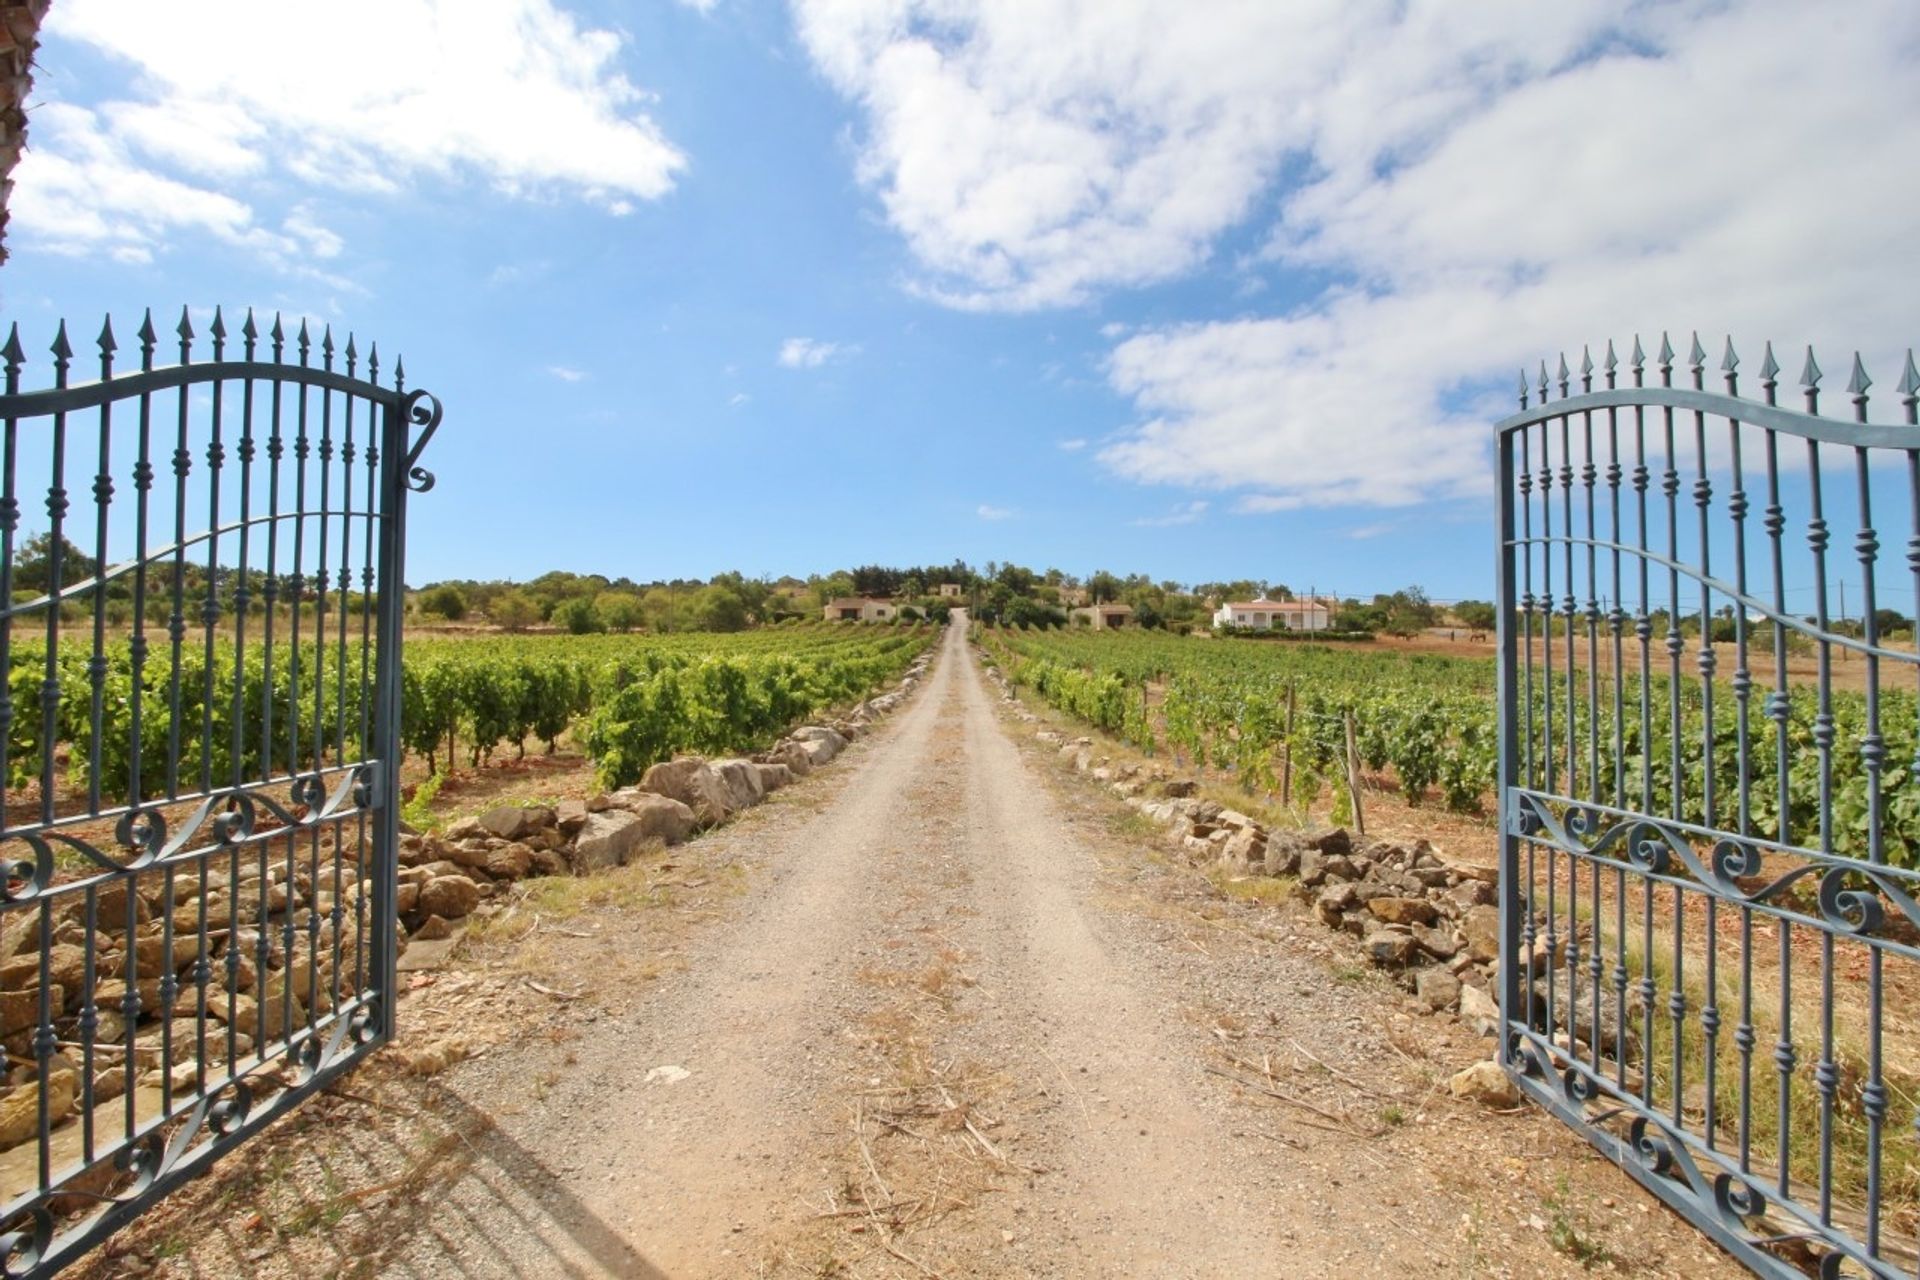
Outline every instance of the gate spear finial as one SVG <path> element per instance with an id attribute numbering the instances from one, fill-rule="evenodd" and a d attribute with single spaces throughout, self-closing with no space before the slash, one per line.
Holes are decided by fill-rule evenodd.
<path id="1" fill-rule="evenodd" d="M 1728 334 L 1720 367 L 1725 376 L 1728 395 L 1737 394 L 1737 369 L 1740 362 L 1729 335 Z"/>
<path id="2" fill-rule="evenodd" d="M 25 353 L 19 338 L 18 325 L 17 321 L 11 325 L 9 336 L 4 346 L 0 348 L 0 359 L 4 359 L 6 375 L 11 383 L 16 378 L 25 361 Z"/>
<path id="3" fill-rule="evenodd" d="M 1661 344 L 1657 356 L 1658 366 L 1661 372 L 1663 385 L 1671 385 L 1671 378 L 1672 366 L 1675 353 L 1671 345 L 1668 333 L 1663 330 Z"/>
<path id="4" fill-rule="evenodd" d="M 1867 420 L 1868 389 L 1873 383 L 1865 370 L 1861 355 L 1856 350 L 1852 370 L 1846 390 L 1852 396 L 1856 411 L 1856 420 L 1863 423 Z"/>
<path id="5" fill-rule="evenodd" d="M 1763 363 L 1761 369 L 1762 385 L 1767 403 L 1772 406 L 1776 401 L 1777 376 L 1780 371 L 1770 340 L 1766 342 Z"/>
<path id="6" fill-rule="evenodd" d="M 73 353 L 68 337 L 64 320 L 59 325 L 55 339 L 50 349 L 55 358 L 56 383 L 61 386 L 66 386 L 66 373 Z"/>
<path id="7" fill-rule="evenodd" d="M 245 359 L 250 362 L 255 359 L 258 335 L 258 330 L 254 316 L 253 309 L 249 306 L 241 330 L 244 340 L 243 350 Z"/>
<path id="8" fill-rule="evenodd" d="M 1562 399 L 1567 398 L 1569 391 L 1570 371 L 1563 351 L 1558 358 L 1557 379 Z"/>
<path id="9" fill-rule="evenodd" d="M 1813 349 L 1810 344 L 1807 349 L 1806 358 L 1800 378 L 1800 383 L 1805 390 L 1808 413 L 1817 413 L 1818 395 L 1818 385 L 1823 375 L 1816 361 Z"/>
<path id="10" fill-rule="evenodd" d="M 1630 363 L 1634 379 L 1635 386 L 1641 385 L 1646 357 L 1639 336 L 1636 332 L 1630 357 Z"/>
<path id="11" fill-rule="evenodd" d="M 1549 391 L 1549 378 L 1546 362 L 1541 360 L 1538 386 L 1540 403 L 1544 405 L 1548 401 Z"/>
<path id="12" fill-rule="evenodd" d="M 189 309 L 183 305 L 180 321 L 175 330 L 180 339 L 180 359 L 182 364 L 188 363 L 191 343 L 194 333 L 191 323 Z"/>
<path id="13" fill-rule="evenodd" d="M 1908 424 L 1913 425 L 1920 425 L 1920 368 L 1916 367 L 1913 350 L 1909 348 L 1907 352 L 1905 370 L 1898 388 L 1902 396 Z"/>
<path id="14" fill-rule="evenodd" d="M 101 332 L 96 341 L 101 354 L 101 377 L 103 381 L 111 378 L 112 358 L 117 346 L 111 327 L 111 318 L 109 314 L 104 320 Z"/>
<path id="15" fill-rule="evenodd" d="M 269 332 L 273 353 L 273 359 L 275 363 L 280 363 L 282 359 L 284 350 L 285 334 L 280 314 L 277 310 Z"/>
<path id="16" fill-rule="evenodd" d="M 1583 356 L 1580 368 L 1583 386 L 1583 392 L 1592 392 L 1592 376 L 1595 365 L 1591 358 L 1590 344 L 1583 344 Z"/>
<path id="17" fill-rule="evenodd" d="M 141 366 L 143 371 L 151 370 L 155 350 L 157 346 L 157 333 L 153 325 L 151 310 L 149 307 L 145 312 L 142 323 L 137 333 L 141 346 L 142 355 Z"/>
<path id="18" fill-rule="evenodd" d="M 213 358 L 215 362 L 222 361 L 224 354 L 224 345 L 227 332 L 220 307 L 217 305 L 210 329 L 210 333 L 213 339 Z"/>

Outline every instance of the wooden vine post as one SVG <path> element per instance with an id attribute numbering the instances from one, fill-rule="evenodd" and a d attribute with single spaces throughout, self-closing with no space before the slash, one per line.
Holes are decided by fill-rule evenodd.
<path id="1" fill-rule="evenodd" d="M 1344 712 L 1344 720 L 1347 774 L 1356 834 L 1365 835 L 1365 827 L 1360 784 L 1360 763 L 1357 750 L 1355 722 L 1351 709 Z"/>

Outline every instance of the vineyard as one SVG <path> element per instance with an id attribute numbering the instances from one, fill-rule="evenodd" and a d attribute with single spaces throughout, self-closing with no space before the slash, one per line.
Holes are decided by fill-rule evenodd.
<path id="1" fill-rule="evenodd" d="M 476 766 L 506 747 L 523 755 L 531 742 L 549 751 L 571 730 L 608 789 L 634 782 L 650 764 L 686 750 L 719 755 L 755 750 L 825 709 L 858 701 L 893 679 L 936 638 L 935 627 L 848 628 L 815 623 L 739 633 L 654 636 L 497 636 L 409 639 L 403 673 L 403 744 L 436 772 L 459 759 Z M 46 806 L 64 788 L 88 793 L 96 810 L 103 796 L 166 797 L 354 758 L 369 738 L 373 693 L 365 651 L 316 628 L 294 643 L 261 638 L 241 648 L 229 639 L 168 647 L 109 639 L 91 648 L 62 643 L 50 665 L 44 642 L 14 639 L 8 655 L 11 708 L 3 749 L 9 789 L 36 786 Z M 173 762 L 142 770 L 139 760 Z"/>
<path id="2" fill-rule="evenodd" d="M 1249 793 L 1272 794 L 1283 767 L 1291 767 L 1293 795 L 1310 801 L 1340 774 L 1344 717 L 1354 717 L 1358 754 L 1369 771 L 1390 771 L 1410 805 L 1436 801 L 1459 813 L 1491 812 L 1497 775 L 1498 727 L 1494 664 L 1490 660 L 1318 645 L 1264 645 L 1202 640 L 1146 631 L 1095 633 L 980 628 L 977 638 L 1013 680 L 1055 707 L 1148 753 L 1229 770 Z M 1714 686 L 1709 734 L 1706 687 L 1693 678 L 1635 674 L 1631 665 L 1617 681 L 1604 663 L 1523 688 L 1522 728 L 1542 743 L 1551 717 L 1555 743 L 1574 742 L 1572 759 L 1559 758 L 1554 777 L 1532 781 L 1577 799 L 1662 813 L 1705 825 L 1721 822 L 1788 843 L 1818 844 L 1823 769 L 1831 782 L 1833 850 L 1865 858 L 1868 845 L 1865 697 L 1842 690 L 1830 693 L 1831 750 L 1818 749 L 1821 703 L 1813 687 L 1790 686 L 1778 721 L 1764 713 L 1772 690 L 1757 679 L 1744 705 L 1722 681 Z M 1886 857 L 1898 866 L 1920 867 L 1920 755 L 1913 694 L 1882 690 L 1879 710 L 1887 767 L 1881 776 Z M 1708 792 L 1735 796 L 1743 766 L 1753 781 L 1747 813 L 1708 813 Z"/>

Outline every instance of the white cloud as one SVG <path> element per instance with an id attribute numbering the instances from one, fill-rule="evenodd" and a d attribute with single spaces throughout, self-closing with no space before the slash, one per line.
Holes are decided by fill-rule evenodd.
<path id="1" fill-rule="evenodd" d="M 1057 447 L 1064 452 L 1076 452 L 1084 449 L 1088 443 L 1087 439 L 1077 437 L 1057 441 Z"/>
<path id="2" fill-rule="evenodd" d="M 1701 324 L 1717 361 L 1721 333 L 1730 329 L 1753 367 L 1766 337 L 1836 352 L 1868 347 L 1870 366 L 1889 371 L 1920 320 L 1920 306 L 1885 285 L 1887 270 L 1910 274 L 1920 263 L 1901 209 L 1920 189 L 1897 157 L 1920 141 L 1920 100 L 1899 50 L 1920 38 L 1920 10 L 1889 4 L 1877 21 L 1842 22 L 1793 6 L 1751 5 L 1674 26 L 1659 56 L 1613 54 L 1520 82 L 1439 119 L 1328 142 L 1318 154 L 1325 175 L 1289 198 L 1269 253 L 1283 264 L 1337 270 L 1364 283 L 1328 289 L 1311 304 L 1282 317 L 1197 325 L 1137 336 L 1114 349 L 1108 375 L 1143 414 L 1137 430 L 1102 456 L 1121 473 L 1140 480 L 1263 487 L 1250 506 L 1402 503 L 1487 492 L 1491 420 L 1512 409 L 1511 370 L 1582 338 L 1618 339 L 1623 357 L 1636 330 L 1654 347 L 1663 324 L 1684 349 L 1687 325 Z M 1641 146 L 1677 120 L 1709 145 Z M 1858 202 L 1829 198 L 1866 174 L 1877 198 Z M 1596 103 L 1607 104 L 1606 129 L 1575 128 Z M 1791 156 L 1795 182 L 1755 180 Z M 1548 156 L 1553 181 L 1511 159 Z M 1389 80 L 1418 83 L 1417 63 Z M 1755 93 L 1725 93 L 1733 81 L 1760 87 Z"/>
<path id="3" fill-rule="evenodd" d="M 806 369 L 817 368 L 834 359 L 848 357 L 860 351 L 858 345 L 822 341 L 801 337 L 787 339 L 782 343 L 776 358 L 778 364 L 783 367 L 795 369 Z"/>
<path id="4" fill-rule="evenodd" d="M 1136 527 L 1168 527 L 1192 524 L 1201 520 L 1211 505 L 1207 500 L 1196 500 L 1178 504 L 1166 513 L 1158 516 L 1138 518 L 1132 522 Z"/>
<path id="5" fill-rule="evenodd" d="M 743 392 L 736 392 L 728 400 L 728 406 L 734 408 L 742 407 L 751 401 L 751 396 Z"/>
<path id="6" fill-rule="evenodd" d="M 710 14 L 717 6 L 719 0 L 677 0 L 681 5 L 694 10 L 704 16 Z"/>
<path id="7" fill-rule="evenodd" d="M 924 271 L 915 286 L 956 306 L 1016 309 L 1076 303 L 1104 290 L 1190 275 L 1208 264 L 1227 231 L 1245 228 L 1264 241 L 1264 272 L 1290 272 L 1288 310 L 1118 334 L 1107 377 L 1137 410 L 1136 429 L 1100 452 L 1107 464 L 1134 480 L 1248 490 L 1236 511 L 1348 504 L 1390 505 L 1485 491 L 1490 419 L 1507 410 L 1513 367 L 1579 340 L 1685 331 L 1732 332 L 1753 367 L 1765 337 L 1845 352 L 1859 344 L 1886 385 L 1920 321 L 1920 300 L 1888 284 L 1920 270 L 1909 217 L 1920 183 L 1907 159 L 1920 141 L 1920 84 L 1910 75 L 1920 13 L 1908 0 L 1864 0 L 1844 11 L 1781 0 L 1574 0 L 1553 6 L 1498 0 L 1463 8 L 1430 0 L 1221 5 L 1194 22 L 1176 0 L 1115 0 L 1096 9 L 1059 0 L 968 7 L 937 0 L 794 0 L 814 62 L 863 112 L 859 170 Z M 1224 290 L 1245 279 L 1245 261 L 1220 263 Z"/>
<path id="8" fill-rule="evenodd" d="M 1012 509 L 983 503 L 977 507 L 976 514 L 981 520 L 992 521 L 1006 520 L 1012 517 L 1015 513 Z"/>
<path id="9" fill-rule="evenodd" d="M 363 21 L 316 0 L 263 6 L 247 0 L 204 0 L 187 23 L 167 7 L 138 0 L 72 0 L 50 11 L 48 38 L 85 43 L 129 67 L 128 97 L 97 103 L 47 103 L 35 109 L 33 145 L 17 169 L 16 218 L 23 233 L 60 252 L 102 252 L 131 261 L 149 258 L 179 233 L 194 231 L 284 254 L 290 249 L 257 229 L 284 217 L 291 249 L 326 257 L 340 252 L 339 236 L 319 228 L 299 189 L 283 214 L 260 215 L 250 202 L 286 199 L 291 188 L 320 188 L 328 198 L 393 190 L 426 177 L 477 177 L 512 197 L 583 199 L 616 213 L 669 192 L 685 161 L 646 112 L 650 98 L 618 69 L 622 36 L 585 27 L 547 0 L 391 0 Z"/>
<path id="10" fill-rule="evenodd" d="M 546 367 L 546 372 L 557 379 L 569 383 L 578 383 L 586 379 L 588 375 L 585 371 L 572 367 L 560 365 L 551 365 Z"/>

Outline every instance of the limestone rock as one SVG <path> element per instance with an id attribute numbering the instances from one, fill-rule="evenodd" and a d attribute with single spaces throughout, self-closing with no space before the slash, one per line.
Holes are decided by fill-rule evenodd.
<path id="1" fill-rule="evenodd" d="M 763 799 L 766 789 L 760 771 L 761 767 L 745 759 L 735 758 L 713 762 L 711 767 L 726 787 L 734 808 L 743 809 L 758 803 Z"/>
<path id="2" fill-rule="evenodd" d="M 682 757 L 657 763 L 649 768 L 639 784 L 639 789 L 678 801 L 691 808 L 700 827 L 709 827 L 724 821 L 737 808 L 727 784 L 705 760 L 699 757 Z"/>
<path id="3" fill-rule="evenodd" d="M 1462 918 L 1461 929 L 1466 941 L 1466 949 L 1472 959 L 1481 963 L 1490 963 L 1498 959 L 1500 936 L 1500 914 L 1498 908 L 1487 904 L 1468 909 Z"/>
<path id="4" fill-rule="evenodd" d="M 1497 1033 L 1500 1022 L 1498 1006 L 1494 995 L 1485 988 L 1466 984 L 1459 993 L 1459 1014 L 1462 1021 L 1477 1035 L 1493 1035 Z"/>
<path id="5" fill-rule="evenodd" d="M 480 816 L 479 823 L 486 831 L 504 840 L 519 841 L 553 824 L 555 817 L 554 810 L 541 806 L 500 806 Z"/>
<path id="6" fill-rule="evenodd" d="M 480 887 L 475 881 L 464 875 L 437 876 L 422 887 L 416 909 L 424 913 L 458 920 L 470 914 L 480 901 Z"/>
<path id="7" fill-rule="evenodd" d="M 1415 977 L 1415 993 L 1418 999 L 1429 1008 L 1437 1012 L 1449 1010 L 1461 999 L 1462 985 L 1457 977 L 1442 966 L 1421 970 Z"/>
<path id="8" fill-rule="evenodd" d="M 1497 1062 L 1486 1061 L 1476 1063 L 1453 1076 L 1449 1083 L 1450 1090 L 1455 1097 L 1497 1108 L 1507 1108 L 1517 1105 L 1519 1101 L 1518 1089 L 1502 1067 Z"/>
<path id="9" fill-rule="evenodd" d="M 779 763 L 763 763 L 755 762 L 754 767 L 759 773 L 763 794 L 767 794 L 791 784 L 795 776 L 787 765 Z"/>
<path id="10" fill-rule="evenodd" d="M 1376 964 L 1387 967 L 1404 967 L 1414 956 L 1417 945 L 1410 934 L 1382 928 L 1367 934 L 1363 941 L 1363 946 L 1369 957 Z"/>
<path id="11" fill-rule="evenodd" d="M 585 802 L 573 799 L 559 801 L 555 810 L 557 830 L 563 836 L 572 836 L 584 825 L 589 811 Z"/>
<path id="12" fill-rule="evenodd" d="M 1431 925 L 1437 917 L 1436 910 L 1431 903 L 1422 898 L 1391 896 L 1381 896 L 1372 899 L 1366 904 L 1375 917 L 1386 923 L 1406 925 Z"/>
<path id="13" fill-rule="evenodd" d="M 696 816 L 689 806 L 674 799 L 641 789 L 625 789 L 612 795 L 619 811 L 637 817 L 641 823 L 640 839 L 656 838 L 669 845 L 683 842 L 696 827 Z M 592 828 L 582 828 L 582 838 Z"/>

